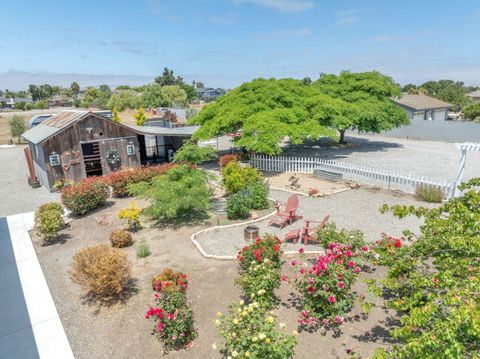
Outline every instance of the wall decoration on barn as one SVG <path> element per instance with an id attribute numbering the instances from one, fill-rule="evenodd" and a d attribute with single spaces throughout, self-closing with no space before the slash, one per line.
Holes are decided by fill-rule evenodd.
<path id="1" fill-rule="evenodd" d="M 117 150 L 116 149 L 112 149 L 106 152 L 106 160 L 109 164 L 113 165 L 120 161 L 120 156 Z"/>
<path id="2" fill-rule="evenodd" d="M 53 167 L 55 166 L 59 166 L 60 164 L 60 155 L 55 152 L 52 152 L 49 157 L 49 161 L 51 166 Z"/>
<path id="3" fill-rule="evenodd" d="M 127 155 L 130 156 L 135 154 L 135 146 L 132 144 L 128 144 L 127 147 Z"/>
<path id="4" fill-rule="evenodd" d="M 78 151 L 65 151 L 61 156 L 61 161 L 63 170 L 66 172 L 68 171 L 72 164 L 79 164 L 80 162 L 80 152 Z"/>

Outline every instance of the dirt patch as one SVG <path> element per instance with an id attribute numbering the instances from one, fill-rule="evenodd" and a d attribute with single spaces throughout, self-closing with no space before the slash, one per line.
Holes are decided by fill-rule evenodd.
<path id="1" fill-rule="evenodd" d="M 80 298 L 81 290 L 69 278 L 67 273 L 74 254 L 81 248 L 101 243 L 108 243 L 109 233 L 123 226 L 115 214 L 128 204 L 130 199 L 116 200 L 109 206 L 85 217 L 72 220 L 62 232 L 62 240 L 46 247 L 35 238 L 34 243 L 41 265 L 76 358 L 157 358 L 162 356 L 162 346 L 151 333 L 154 323 L 145 319 L 145 313 L 152 300 L 151 277 L 167 267 L 187 273 L 190 277 L 188 295 L 194 311 L 199 335 L 190 349 L 165 354 L 169 358 L 221 358 L 220 354 L 212 348 L 212 344 L 221 342 L 214 320 L 216 311 L 227 312 L 229 304 L 240 299 L 240 291 L 233 284 L 238 272 L 234 261 L 217 261 L 203 258 L 190 241 L 190 236 L 196 231 L 216 224 L 208 221 L 200 225 L 187 225 L 177 228 L 167 226 L 142 229 L 134 235 L 134 246 L 124 249 L 134 265 L 134 275 L 137 280 L 138 291 L 124 304 L 118 304 L 109 308 L 83 304 Z M 391 321 L 387 312 L 381 307 L 373 309 L 368 319 L 362 319 L 359 308 L 353 311 L 354 319 L 342 326 L 343 334 L 338 338 L 331 332 L 300 332 L 296 358 L 327 358 L 346 357 L 346 349 L 352 349 L 363 356 L 370 356 L 376 347 L 388 342 L 386 327 Z M 299 312 L 295 305 L 295 294 L 287 284 L 283 284 L 278 293 L 282 303 L 276 311 L 280 322 L 285 322 L 290 330 L 295 330 Z M 153 253 L 145 259 L 136 258 L 135 251 L 141 239 L 146 240 Z M 383 273 L 379 270 L 367 275 L 380 278 Z M 364 287 L 360 282 L 354 289 L 364 292 Z M 285 273 L 290 270 L 285 263 Z"/>
<path id="2" fill-rule="evenodd" d="M 345 182 L 335 182 L 314 178 L 312 174 L 307 174 L 286 172 L 282 173 L 264 172 L 265 177 L 267 178 L 271 187 L 275 188 L 296 191 L 308 195 L 311 190 L 317 190 L 315 196 L 327 196 L 350 188 Z M 290 180 L 292 176 L 296 177 L 298 186 L 291 186 L 292 181 Z"/>

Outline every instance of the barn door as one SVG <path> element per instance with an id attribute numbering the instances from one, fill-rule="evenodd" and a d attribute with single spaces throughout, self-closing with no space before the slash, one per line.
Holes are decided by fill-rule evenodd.
<path id="1" fill-rule="evenodd" d="M 99 142 L 91 142 L 89 143 L 83 143 L 81 144 L 84 161 L 84 164 L 87 177 L 92 176 L 100 176 L 103 174 L 102 169 L 100 153 L 99 148 Z"/>

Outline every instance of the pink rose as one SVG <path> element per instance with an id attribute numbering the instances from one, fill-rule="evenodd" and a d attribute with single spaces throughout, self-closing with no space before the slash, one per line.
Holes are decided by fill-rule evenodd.
<path id="1" fill-rule="evenodd" d="M 337 284 L 339 288 L 344 288 L 344 282 L 340 281 L 341 282 L 337 282 L 339 283 Z"/>
<path id="2" fill-rule="evenodd" d="M 328 297 L 328 301 L 333 304 L 334 302 L 335 304 L 336 300 L 335 296 L 332 295 Z"/>

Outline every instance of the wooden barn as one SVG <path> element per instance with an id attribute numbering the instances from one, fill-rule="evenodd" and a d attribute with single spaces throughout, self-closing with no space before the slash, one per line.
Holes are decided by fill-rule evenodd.
<path id="1" fill-rule="evenodd" d="M 61 112 L 29 130 L 22 135 L 28 142 L 28 148 L 26 154 L 30 172 L 30 180 L 39 182 L 44 186 L 51 190 L 57 181 L 69 179 L 75 181 L 86 177 L 103 175 L 121 168 L 130 167 L 136 167 L 150 163 L 165 162 L 170 161 L 174 152 L 199 128 L 195 126 L 176 128 L 146 127 L 128 125 L 117 123 L 91 112 L 85 111 L 69 111 Z"/>

